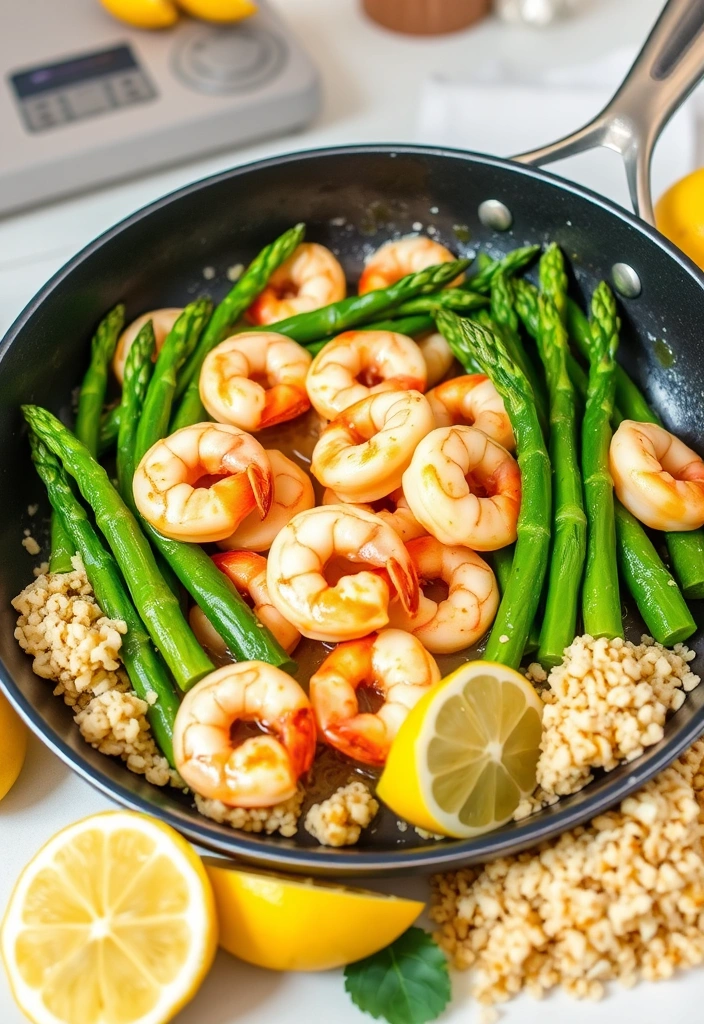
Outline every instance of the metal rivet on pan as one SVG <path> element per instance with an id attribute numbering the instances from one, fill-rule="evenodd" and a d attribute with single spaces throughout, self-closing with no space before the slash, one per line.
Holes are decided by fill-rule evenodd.
<path id="1" fill-rule="evenodd" d="M 637 272 L 629 265 L 625 263 L 615 263 L 612 268 L 612 276 L 615 288 L 622 297 L 629 298 L 635 298 L 642 292 L 642 286 L 640 278 Z"/>
<path id="2" fill-rule="evenodd" d="M 513 219 L 510 211 L 506 205 L 498 200 L 490 199 L 482 202 L 478 208 L 478 214 L 480 221 L 484 226 L 496 231 L 506 231 L 511 227 Z"/>

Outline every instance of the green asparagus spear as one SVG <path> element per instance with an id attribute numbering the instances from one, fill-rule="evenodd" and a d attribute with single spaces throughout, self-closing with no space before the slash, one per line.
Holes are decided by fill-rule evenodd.
<path id="1" fill-rule="evenodd" d="M 440 309 L 450 309 L 457 312 L 466 313 L 488 306 L 489 302 L 488 298 L 484 295 L 456 288 L 449 288 L 442 291 L 410 299 L 402 303 L 393 313 L 397 316 L 402 317 L 423 313 L 429 313 L 433 314 Z"/>
<path id="2" fill-rule="evenodd" d="M 704 598 L 704 529 L 695 531 L 666 533 L 665 538 L 675 575 L 686 597 L 692 599 Z M 661 420 L 648 403 L 643 394 L 621 366 L 616 367 L 616 420 L 626 418 L 641 422 L 650 422 L 661 424 Z M 587 319 L 577 305 L 570 298 L 567 305 L 567 315 L 570 332 L 580 352 L 587 353 L 589 345 L 589 327 Z"/>
<path id="3" fill-rule="evenodd" d="M 531 262 L 540 250 L 540 245 L 531 245 L 510 251 L 499 261 L 490 261 L 475 274 L 467 279 L 463 286 L 473 292 L 486 293 L 490 291 L 496 273 L 503 272 L 506 276 L 511 276 Z"/>
<path id="4" fill-rule="evenodd" d="M 72 570 L 72 557 L 75 553 L 75 549 L 65 530 L 60 517 L 52 513 L 51 520 L 51 525 L 49 571 L 53 573 L 64 573 Z"/>
<path id="5" fill-rule="evenodd" d="M 124 324 L 125 306 L 120 304 L 110 311 L 100 323 L 92 340 L 90 364 L 82 382 L 74 431 L 76 436 L 88 449 L 93 457 L 97 457 L 98 450 L 101 415 L 107 389 L 109 369 L 119 335 Z"/>
<path id="6" fill-rule="evenodd" d="M 392 311 L 407 301 L 421 295 L 432 295 L 451 281 L 468 266 L 469 260 L 459 260 L 430 267 L 416 273 L 408 275 L 386 288 L 347 298 L 316 310 L 298 315 L 258 329 L 265 330 L 274 330 L 289 337 L 303 345 L 356 328 Z"/>
<path id="7" fill-rule="evenodd" d="M 615 372 L 616 384 L 615 401 L 624 418 L 642 421 L 662 423 L 650 408 L 643 394 L 621 366 L 617 364 Z M 568 299 L 566 311 L 568 329 L 571 337 L 581 355 L 588 360 L 591 341 L 591 329 L 588 319 L 579 307 L 572 299 Z"/>
<path id="8" fill-rule="evenodd" d="M 564 258 L 560 249 L 555 243 L 551 243 L 546 249 L 541 258 L 539 265 L 539 277 L 541 292 L 552 300 L 562 323 L 566 327 L 568 277 L 565 269 Z"/>
<path id="9" fill-rule="evenodd" d="M 522 498 L 517 527 L 517 538 L 511 571 L 483 658 L 517 668 L 520 663 L 536 612 L 547 568 L 550 542 L 551 480 L 550 466 L 530 384 L 520 369 L 510 358 L 500 338 L 478 324 L 444 310 L 438 316 L 438 325 L 460 363 L 477 358 L 503 398 L 514 432 L 522 481 Z"/>
<path id="10" fill-rule="evenodd" d="M 387 320 L 359 326 L 359 330 L 365 330 L 391 331 L 411 337 L 434 330 L 434 319 L 426 315 L 416 315 Z M 307 351 L 315 357 L 335 336 L 305 345 Z"/>
<path id="11" fill-rule="evenodd" d="M 548 415 L 548 403 L 544 381 L 526 352 L 520 337 L 518 317 L 514 308 L 513 283 L 502 270 L 493 277 L 491 292 L 491 314 L 495 323 L 499 325 L 502 339 L 512 361 L 518 365 L 530 383 L 544 435 L 547 433 Z"/>
<path id="12" fill-rule="evenodd" d="M 200 421 L 206 418 L 205 410 L 200 400 L 199 389 L 200 372 L 204 361 L 209 352 L 226 337 L 229 331 L 255 298 L 266 286 L 272 274 L 294 251 L 303 240 L 305 232 L 305 224 L 297 224 L 264 248 L 254 259 L 226 296 L 217 306 L 195 349 L 180 373 L 176 387 L 176 399 L 182 399 L 175 416 L 174 430 Z"/>
<path id="13" fill-rule="evenodd" d="M 45 485 L 53 508 L 62 521 L 74 547 L 80 555 L 98 603 L 104 614 L 111 618 L 124 621 L 128 627 L 121 647 L 121 656 L 133 687 L 139 697 L 148 701 L 147 715 L 157 743 L 171 765 L 174 765 L 172 741 L 174 721 L 179 707 L 179 701 L 162 660 L 156 651 L 127 593 L 114 558 L 103 546 L 89 520 L 87 513 L 76 497 L 58 460 L 31 431 L 29 437 L 34 466 Z M 156 694 L 156 701 L 151 704 L 152 694 Z"/>
<path id="14" fill-rule="evenodd" d="M 109 367 L 124 320 L 124 305 L 117 305 L 100 323 L 92 340 L 90 364 L 81 385 L 75 429 L 77 435 L 86 445 L 94 456 L 97 452 L 101 412 L 107 387 Z M 75 552 L 69 539 L 64 532 L 61 518 L 52 513 L 50 572 L 67 572 L 71 570 L 71 557 Z"/>
<path id="15" fill-rule="evenodd" d="M 577 433 L 576 397 L 567 369 L 568 338 L 553 297 L 557 293 L 551 289 L 549 293 L 541 295 L 539 301 L 540 333 L 539 353 L 544 364 L 550 397 L 550 455 L 553 477 L 553 541 L 545 608 L 537 658 L 545 668 L 561 663 L 564 649 L 572 642 L 576 633 L 581 579 L 585 560 L 587 524 L 584 508 Z"/>
<path id="16" fill-rule="evenodd" d="M 136 440 L 144 399 L 147 393 L 155 365 L 153 360 L 156 344 L 151 319 L 141 329 L 130 348 L 125 361 L 117 443 L 117 468 L 118 490 L 129 508 L 135 512 L 132 494 L 132 481 L 134 473 L 134 455 Z"/>
<path id="17" fill-rule="evenodd" d="M 152 552 L 133 515 L 111 483 L 105 470 L 96 462 L 82 443 L 47 410 L 34 405 L 23 405 L 22 411 L 30 427 L 57 457 L 76 482 L 84 498 L 93 509 L 98 527 L 106 538 L 119 565 L 139 614 L 180 688 L 187 690 L 214 667 L 198 643 L 180 610 L 178 602 L 160 575 Z"/>
<path id="18" fill-rule="evenodd" d="M 120 491 L 126 504 L 141 523 L 142 528 L 166 567 L 182 584 L 201 608 L 234 655 L 243 660 L 262 660 L 291 672 L 297 667 L 267 629 L 263 627 L 229 580 L 216 567 L 201 547 L 166 538 L 140 517 L 134 503 L 132 487 L 135 465 L 135 427 L 125 428 L 122 424 L 139 422 L 143 398 L 152 372 L 151 351 L 147 341 L 138 336 L 128 355 L 125 367 L 122 402 L 124 414 L 121 418 L 121 442 L 118 446 L 117 468 Z M 166 392 L 167 407 L 164 411 L 164 418 L 152 417 L 150 421 L 152 433 L 144 436 L 144 443 L 149 447 L 158 440 L 157 429 L 170 416 L 171 398 Z M 178 586 L 170 586 L 175 593 Z"/>
<path id="19" fill-rule="evenodd" d="M 538 291 L 532 283 L 523 279 L 515 279 L 514 288 L 516 310 L 528 334 L 537 341 L 539 332 Z M 585 401 L 588 388 L 588 379 L 586 373 L 568 350 L 566 357 L 567 370 L 574 388 L 581 399 Z M 618 410 L 614 409 L 614 417 L 620 421 Z"/>
<path id="20" fill-rule="evenodd" d="M 667 647 L 685 640 L 695 632 L 697 627 L 677 583 L 663 563 L 643 527 L 617 500 L 615 506 L 615 517 L 619 563 L 624 580 L 637 605 L 649 632 L 655 640 Z"/>
<path id="21" fill-rule="evenodd" d="M 194 349 L 212 311 L 212 303 L 208 298 L 201 298 L 186 306 L 167 336 L 159 353 L 143 403 L 136 434 L 134 459 L 136 464 L 153 443 L 168 434 L 171 411 L 179 372 Z"/>
<path id="22" fill-rule="evenodd" d="M 612 434 L 611 425 L 615 392 L 615 355 L 618 344 L 618 321 L 614 296 L 603 281 L 595 291 L 592 301 L 592 309 L 589 383 L 582 435 L 582 465 L 588 526 L 587 552 L 582 604 L 585 631 L 594 637 L 623 637 L 616 552 L 613 483 L 609 468 L 609 448 Z"/>
<path id="23" fill-rule="evenodd" d="M 109 452 L 116 445 L 119 427 L 119 422 L 120 406 L 118 405 L 106 410 L 103 414 L 100 420 L 98 453 L 101 457 Z"/>

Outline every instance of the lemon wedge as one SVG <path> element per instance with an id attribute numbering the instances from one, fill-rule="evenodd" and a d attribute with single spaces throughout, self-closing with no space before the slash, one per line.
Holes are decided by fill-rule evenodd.
<path id="1" fill-rule="evenodd" d="M 147 29 L 158 29 L 170 27 L 176 23 L 179 17 L 178 11 L 174 3 L 169 0 L 100 0 L 104 8 L 117 19 L 135 27 Z"/>
<path id="2" fill-rule="evenodd" d="M 14 997 L 23 1014 L 37 1024 L 164 1024 L 195 994 L 211 964 L 217 947 L 217 926 L 212 890 L 201 861 L 190 845 L 169 827 L 137 813 L 118 811 L 95 815 L 73 824 L 53 837 L 24 869 L 11 896 L 0 933 L 2 953 Z"/>
<path id="3" fill-rule="evenodd" d="M 658 230 L 690 257 L 700 268 L 704 268 L 704 168 L 699 168 L 675 183 L 664 193 L 655 206 L 655 217 Z"/>
<path id="4" fill-rule="evenodd" d="M 214 892 L 219 921 L 220 945 L 234 956 L 257 966 L 280 971 L 320 971 L 338 967 L 369 956 L 388 945 L 409 928 L 425 907 L 422 902 L 342 887 L 307 879 L 298 879 L 252 870 L 240 870 L 225 860 L 206 857 L 204 861 Z"/>
<path id="5" fill-rule="evenodd" d="M 428 831 L 461 839 L 481 834 L 509 821 L 520 800 L 535 788 L 541 729 L 542 701 L 522 674 L 497 663 L 475 661 L 462 666 L 430 690 L 413 708 L 395 738 L 377 788 L 377 796 L 399 816 Z"/>
<path id="6" fill-rule="evenodd" d="M 25 759 L 27 740 L 27 729 L 4 696 L 0 692 L 0 800 L 8 793 L 18 777 Z"/>

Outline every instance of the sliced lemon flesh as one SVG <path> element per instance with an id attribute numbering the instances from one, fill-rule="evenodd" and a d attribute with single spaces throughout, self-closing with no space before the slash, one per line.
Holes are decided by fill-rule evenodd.
<path id="1" fill-rule="evenodd" d="M 211 887 L 201 861 L 190 845 L 169 827 L 140 814 L 118 811 L 92 816 L 66 828 L 47 843 L 23 871 L 10 898 L 0 934 L 3 957 L 15 999 L 23 1013 L 36 1024 L 164 1024 L 196 993 L 213 960 L 217 944 L 217 923 Z"/>
<path id="2" fill-rule="evenodd" d="M 393 743 L 377 789 L 377 796 L 402 818 L 429 831 L 457 838 L 479 835 L 509 821 L 522 798 L 534 790 L 541 731 L 542 701 L 527 680 L 519 673 L 500 664 L 478 661 L 462 666 L 428 692 L 410 712 Z"/>
<path id="3" fill-rule="evenodd" d="M 213 888 L 219 920 L 220 945 L 231 954 L 257 966 L 279 971 L 320 971 L 338 967 L 369 956 L 388 945 L 411 926 L 425 906 L 422 902 L 257 871 L 237 869 L 226 861 L 215 858 L 203 858 Z"/>
<path id="4" fill-rule="evenodd" d="M 4 696 L 0 692 L 0 800 L 8 793 L 18 777 L 25 759 L 27 740 L 27 731 L 24 724 Z"/>

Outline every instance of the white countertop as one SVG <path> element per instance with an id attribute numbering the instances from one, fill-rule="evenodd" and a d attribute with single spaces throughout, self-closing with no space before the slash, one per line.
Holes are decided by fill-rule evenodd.
<path id="1" fill-rule="evenodd" d="M 547 67 L 587 61 L 609 48 L 635 44 L 644 37 L 662 3 L 658 0 L 592 0 L 580 17 L 541 31 L 513 29 L 489 19 L 474 30 L 435 40 L 419 40 L 393 36 L 363 19 L 354 0 L 274 0 L 312 54 L 322 73 L 325 96 L 322 115 L 311 128 L 301 134 L 210 158 L 0 222 L 0 336 L 45 280 L 92 237 L 135 209 L 185 183 L 234 164 L 292 149 L 362 141 L 417 141 L 416 114 L 422 79 L 433 72 L 459 78 L 490 54 L 529 78 Z M 212 972 L 192 1004 L 177 1017 L 179 1024 L 295 1024 L 299 1022 L 347 1024 L 369 1020 L 353 1007 L 344 992 L 341 973 L 280 975 L 253 969 L 221 953 Z M 4 907 L 15 878 L 36 850 L 56 831 L 78 818 L 113 806 L 32 738 L 22 776 L 0 806 L 0 913 Z M 502 1010 L 502 1020 L 524 1024 L 561 1024 L 568 1016 L 572 1024 L 588 1024 L 598 1012 L 602 1024 L 616 1024 L 627 1017 L 645 1024 L 687 1024 L 695 1018 L 691 1007 L 704 998 L 704 971 L 693 971 L 675 981 L 615 992 L 597 1011 L 592 1004 L 576 1004 L 561 994 L 539 1004 L 523 997 Z M 479 1012 L 466 997 L 469 980 L 455 975 L 453 1006 L 441 1019 L 448 1022 L 478 1022 Z M 0 1022 L 19 1024 L 25 1020 L 11 1001 L 4 974 L 0 971 Z M 422 878 L 388 883 L 391 891 L 425 896 L 427 889 Z"/>

